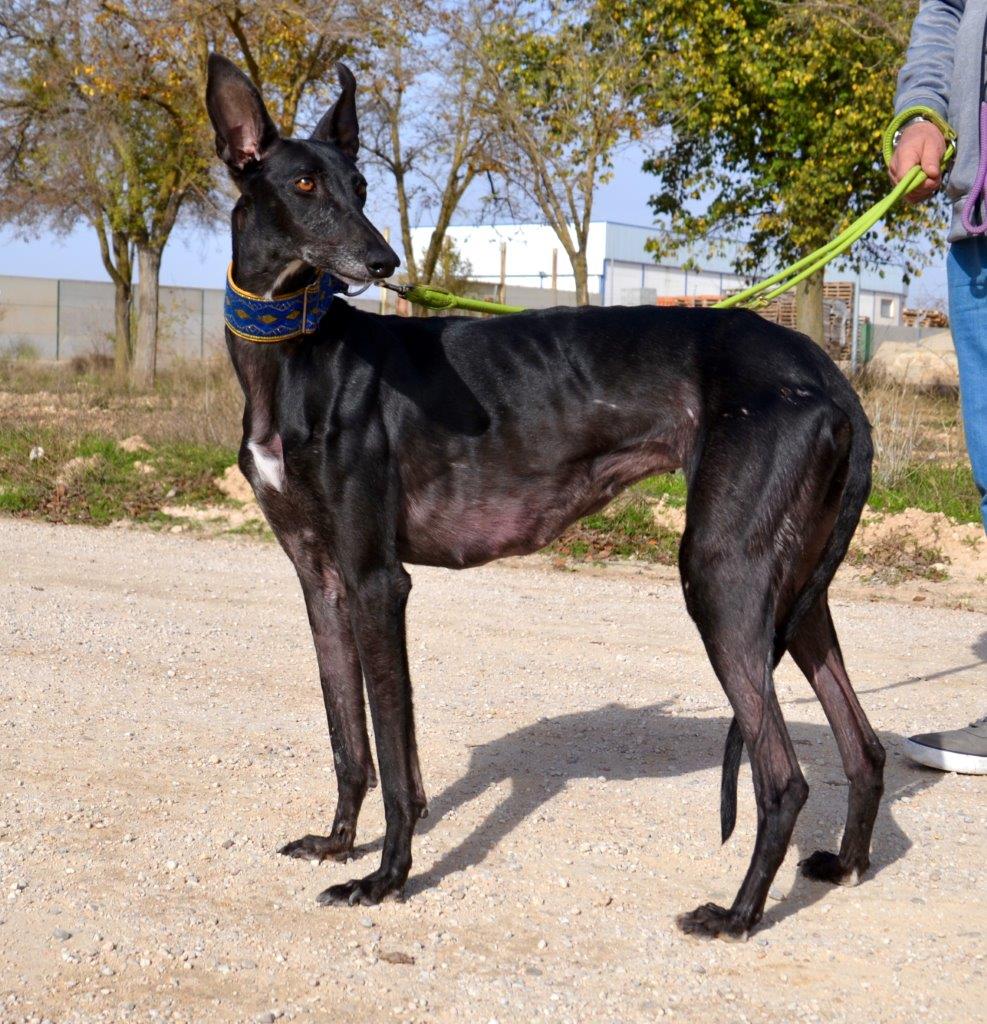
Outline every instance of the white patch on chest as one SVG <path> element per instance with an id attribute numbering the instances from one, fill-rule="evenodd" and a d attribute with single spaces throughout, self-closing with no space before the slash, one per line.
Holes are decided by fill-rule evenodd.
<path id="1" fill-rule="evenodd" d="M 281 492 L 284 486 L 284 469 L 283 462 L 279 454 L 275 454 L 266 447 L 254 441 L 250 441 L 248 444 L 260 482 Z"/>

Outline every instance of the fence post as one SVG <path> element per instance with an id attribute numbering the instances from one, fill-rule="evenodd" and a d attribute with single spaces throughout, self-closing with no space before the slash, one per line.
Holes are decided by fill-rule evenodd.
<path id="1" fill-rule="evenodd" d="M 502 304 L 506 303 L 506 272 L 507 246 L 507 242 L 501 242 L 500 247 L 500 275 L 499 294 L 498 301 Z"/>
<path id="2" fill-rule="evenodd" d="M 385 315 L 387 311 L 388 290 L 382 286 L 379 286 L 379 315 Z M 383 236 L 388 245 L 390 241 L 390 228 L 386 226 L 383 230 Z"/>
<path id="3" fill-rule="evenodd" d="M 59 361 L 60 357 L 60 339 L 61 317 L 61 279 L 56 279 L 56 322 L 55 345 L 55 361 Z"/>
<path id="4" fill-rule="evenodd" d="M 205 290 L 203 287 L 200 291 L 200 338 L 199 353 L 200 361 L 204 359 L 204 324 L 205 312 L 204 308 L 205 304 Z"/>
<path id="5" fill-rule="evenodd" d="M 553 307 L 558 305 L 558 249 L 553 247 L 552 254 L 552 267 L 551 276 L 552 298 Z"/>

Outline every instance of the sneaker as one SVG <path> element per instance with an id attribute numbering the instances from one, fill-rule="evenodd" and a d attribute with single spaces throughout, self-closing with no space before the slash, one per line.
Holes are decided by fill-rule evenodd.
<path id="1" fill-rule="evenodd" d="M 926 766 L 946 771 L 967 774 L 987 774 L 987 715 L 963 729 L 918 735 L 905 740 L 905 752 L 913 761 Z"/>

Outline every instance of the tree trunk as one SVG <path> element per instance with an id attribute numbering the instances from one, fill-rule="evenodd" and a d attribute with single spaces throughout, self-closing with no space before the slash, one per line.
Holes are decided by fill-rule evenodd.
<path id="1" fill-rule="evenodd" d="M 131 381 L 135 386 L 145 388 L 153 385 L 156 371 L 158 320 L 158 287 L 161 257 L 161 251 L 150 246 L 138 245 L 137 321 L 136 342 L 131 372 Z"/>
<path id="2" fill-rule="evenodd" d="M 131 285 L 118 281 L 115 284 L 115 327 L 114 350 L 114 373 L 117 384 L 126 384 L 130 369 L 132 352 L 131 337 Z"/>
<path id="3" fill-rule="evenodd" d="M 585 251 L 578 251 L 571 258 L 573 270 L 577 305 L 584 306 L 590 304 L 588 284 L 588 273 L 587 260 Z"/>
<path id="4" fill-rule="evenodd" d="M 795 298 L 795 323 L 796 329 L 807 335 L 820 346 L 824 344 L 823 272 L 820 271 L 796 285 Z"/>

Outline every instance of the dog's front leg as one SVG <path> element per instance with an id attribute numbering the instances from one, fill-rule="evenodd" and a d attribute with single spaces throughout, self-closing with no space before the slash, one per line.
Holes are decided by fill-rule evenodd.
<path id="1" fill-rule="evenodd" d="M 375 735 L 386 817 L 385 839 L 380 867 L 367 877 L 331 887 L 318 896 L 321 903 L 372 904 L 401 891 L 411 868 L 411 842 L 415 824 L 426 808 L 417 775 L 412 698 L 406 647 L 405 613 L 411 582 L 405 570 L 396 562 L 363 570 L 356 579 L 347 580 L 354 629 L 367 688 Z"/>
<path id="2" fill-rule="evenodd" d="M 367 736 L 361 666 L 352 629 L 347 596 L 339 575 L 325 561 L 294 558 L 304 594 L 316 652 L 332 747 L 337 783 L 337 807 L 329 836 L 307 835 L 282 847 L 279 852 L 287 856 L 310 860 L 346 860 L 353 850 L 358 815 L 367 789 L 377 784 Z"/>

